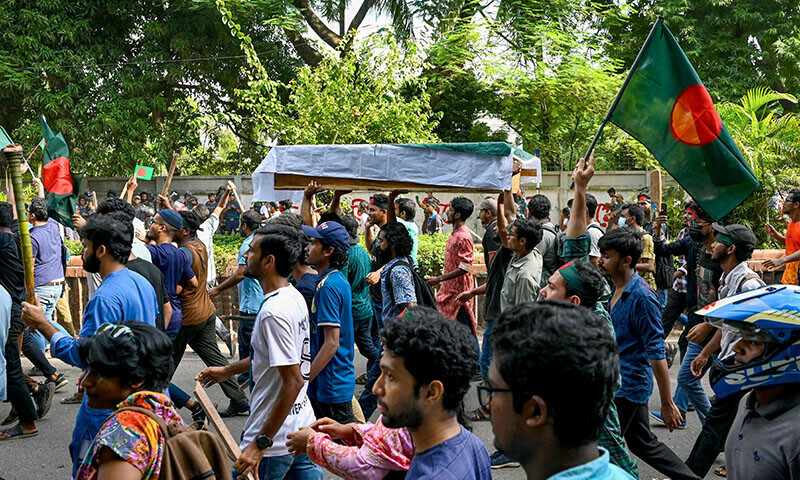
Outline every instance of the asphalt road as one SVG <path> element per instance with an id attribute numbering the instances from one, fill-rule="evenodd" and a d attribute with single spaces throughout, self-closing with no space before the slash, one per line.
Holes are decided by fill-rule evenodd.
<path id="1" fill-rule="evenodd" d="M 79 371 L 54 359 L 53 364 L 70 379 L 71 384 L 57 392 L 50 412 L 38 424 L 40 435 L 31 438 L 0 442 L 0 476 L 6 480 L 53 479 L 65 480 L 70 478 L 71 464 L 67 449 L 78 405 L 63 405 L 58 402 L 75 391 L 74 383 Z M 683 459 L 687 457 L 700 430 L 700 424 L 695 413 L 689 413 L 687 429 L 670 432 L 664 427 L 653 422 L 653 431 Z M 190 392 L 194 386 L 193 376 L 204 367 L 202 361 L 192 352 L 187 352 L 174 378 L 175 384 Z M 473 423 L 473 432 L 483 440 L 490 452 L 494 451 L 491 424 L 487 422 Z M 524 479 L 524 473 L 521 468 L 493 470 L 493 478 L 498 480 Z M 238 438 L 245 421 L 245 416 L 226 420 L 226 424 L 233 435 Z M 639 465 L 641 479 L 647 480 L 664 477 L 640 460 Z M 208 391 L 213 401 L 227 406 L 227 400 L 217 386 Z M 467 408 L 472 409 L 478 406 L 474 388 L 467 397 Z M 356 366 L 358 375 L 365 370 L 365 362 L 362 356 L 356 354 Z M 0 418 L 5 418 L 9 408 L 7 404 L 0 404 Z M 670 371 L 674 390 L 678 365 L 674 365 Z M 658 395 L 651 397 L 651 409 L 658 409 Z M 184 420 L 190 420 L 188 411 L 183 410 Z M 717 479 L 711 471 L 705 479 Z M 25 371 L 30 370 L 31 364 L 25 360 Z M 721 455 L 715 466 L 722 464 L 723 459 Z M 325 478 L 338 478 L 327 472 Z M 222 351 L 227 354 L 226 347 L 221 344 Z M 362 388 L 357 385 L 357 396 Z M 706 390 L 710 393 L 710 389 L 706 383 Z"/>

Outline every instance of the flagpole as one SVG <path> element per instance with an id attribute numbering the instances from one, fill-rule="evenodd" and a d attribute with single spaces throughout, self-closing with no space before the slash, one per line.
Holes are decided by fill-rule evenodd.
<path id="1" fill-rule="evenodd" d="M 596 144 L 602 134 L 604 128 L 608 123 L 618 104 L 624 91 L 628 85 L 632 76 L 639 64 L 645 50 L 649 44 L 658 26 L 663 23 L 664 16 L 660 15 L 652 27 L 643 45 L 639 51 L 626 76 L 622 85 L 600 125 L 584 157 L 582 157 L 588 159 Z M 570 189 L 574 188 L 574 181 L 570 184 Z"/>

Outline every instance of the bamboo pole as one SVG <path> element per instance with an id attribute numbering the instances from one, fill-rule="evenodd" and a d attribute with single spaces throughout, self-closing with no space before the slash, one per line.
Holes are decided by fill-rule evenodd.
<path id="1" fill-rule="evenodd" d="M 22 184 L 22 177 L 20 169 L 22 157 L 22 147 L 18 144 L 14 144 L 4 147 L 2 151 L 6 159 L 10 170 L 11 181 L 15 199 L 15 205 L 17 212 L 17 216 L 24 269 L 26 297 L 28 303 L 35 304 L 34 279 L 34 266 L 30 236 L 27 220 L 27 213 L 25 209 L 25 201 Z"/>
<path id="2" fill-rule="evenodd" d="M 168 199 L 169 199 L 169 190 L 175 171 L 179 154 L 175 153 L 170 164 L 167 177 L 164 184 L 162 191 L 162 195 Z"/>

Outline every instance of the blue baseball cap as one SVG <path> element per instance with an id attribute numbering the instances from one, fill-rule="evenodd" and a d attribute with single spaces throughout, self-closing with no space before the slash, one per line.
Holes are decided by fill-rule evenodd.
<path id="1" fill-rule="evenodd" d="M 344 251 L 348 251 L 350 244 L 350 237 L 344 226 L 337 222 L 332 221 L 328 221 L 320 224 L 315 228 L 305 225 L 302 226 L 303 232 L 310 237 L 325 240 L 328 242 Z"/>
<path id="2" fill-rule="evenodd" d="M 177 211 L 169 209 L 161 209 L 158 213 L 161 218 L 167 223 L 177 229 L 181 229 L 183 226 L 183 219 Z"/>

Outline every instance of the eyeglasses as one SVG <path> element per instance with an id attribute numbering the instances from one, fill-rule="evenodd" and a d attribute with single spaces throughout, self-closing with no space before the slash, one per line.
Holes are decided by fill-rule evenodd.
<path id="1" fill-rule="evenodd" d="M 477 385 L 477 392 L 479 404 L 485 411 L 490 411 L 490 406 L 493 394 L 496 393 L 508 392 L 512 392 L 512 390 L 507 388 L 497 388 L 486 385 Z"/>

